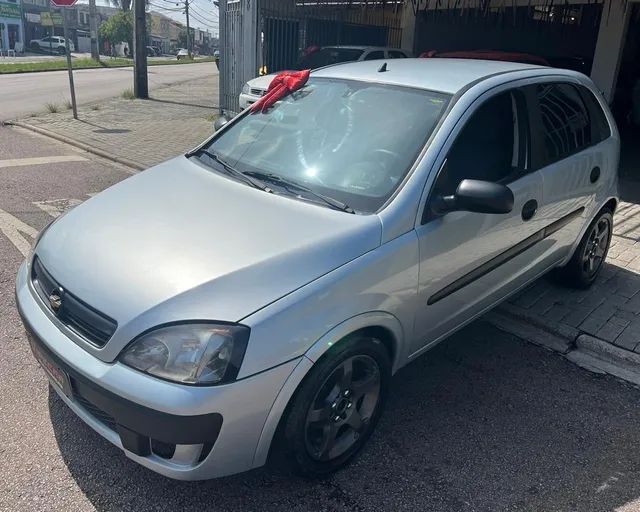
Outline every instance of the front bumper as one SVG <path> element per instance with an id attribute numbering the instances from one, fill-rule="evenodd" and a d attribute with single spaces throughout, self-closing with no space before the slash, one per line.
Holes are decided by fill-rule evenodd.
<path id="1" fill-rule="evenodd" d="M 248 94 L 241 93 L 239 97 L 239 104 L 241 111 L 244 110 L 259 100 L 262 97 Z"/>
<path id="2" fill-rule="evenodd" d="M 262 373 L 226 385 L 211 387 L 185 386 L 156 379 L 118 363 L 110 364 L 99 360 L 71 341 L 49 319 L 37 299 L 29 281 L 26 263 L 19 270 L 16 286 L 16 297 L 18 308 L 32 343 L 55 365 L 69 376 L 69 389 L 62 390 L 52 379 L 52 386 L 70 408 L 84 421 L 105 438 L 123 450 L 127 457 L 165 476 L 183 480 L 194 480 L 220 477 L 252 469 L 265 462 L 256 453 L 268 418 L 273 422 L 272 406 L 286 381 L 300 361 L 294 360 Z"/>

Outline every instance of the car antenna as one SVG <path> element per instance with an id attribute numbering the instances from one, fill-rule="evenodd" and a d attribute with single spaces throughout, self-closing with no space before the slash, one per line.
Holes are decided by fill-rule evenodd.
<path id="1" fill-rule="evenodd" d="M 387 64 L 385 61 L 379 69 L 378 72 L 381 73 L 387 72 Z"/>

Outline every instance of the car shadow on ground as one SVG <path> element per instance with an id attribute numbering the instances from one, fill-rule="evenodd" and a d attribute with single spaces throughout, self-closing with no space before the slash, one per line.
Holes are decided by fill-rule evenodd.
<path id="1" fill-rule="evenodd" d="M 612 378 L 594 375 L 571 364 L 561 357 L 506 334 L 481 321 L 476 322 L 400 371 L 394 379 L 385 414 L 365 451 L 356 462 L 326 481 L 308 481 L 266 468 L 231 477 L 205 482 L 174 482 L 137 465 L 82 423 L 50 389 L 50 415 L 61 455 L 81 490 L 97 510 L 443 510 L 539 510 L 627 510 L 640 496 L 640 445 L 637 441 L 637 427 L 640 422 L 639 391 Z"/>

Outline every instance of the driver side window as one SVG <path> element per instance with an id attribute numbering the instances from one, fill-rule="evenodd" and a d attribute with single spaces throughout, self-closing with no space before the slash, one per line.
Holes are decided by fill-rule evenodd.
<path id="1" fill-rule="evenodd" d="M 524 96 L 518 91 L 509 91 L 491 98 L 477 108 L 460 132 L 450 150 L 438 177 L 431 197 L 446 196 L 453 195 L 462 180 L 471 179 L 487 181 L 505 184 L 511 181 L 525 169 L 528 143 L 526 131 Z"/>

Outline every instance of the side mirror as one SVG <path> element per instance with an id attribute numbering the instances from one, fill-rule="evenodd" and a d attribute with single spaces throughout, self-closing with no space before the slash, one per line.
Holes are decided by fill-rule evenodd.
<path id="1" fill-rule="evenodd" d="M 465 211 L 490 214 L 504 214 L 509 213 L 513 210 L 514 200 L 513 192 L 506 186 L 486 181 L 465 179 L 458 186 L 456 192 L 453 196 L 446 196 L 437 198 L 434 207 L 438 213 L 445 213 L 451 211 Z"/>
<path id="2" fill-rule="evenodd" d="M 214 128 L 214 132 L 216 132 L 226 125 L 227 123 L 228 125 L 229 120 L 226 116 L 222 115 L 220 117 L 216 119 L 213 126 Z"/>

